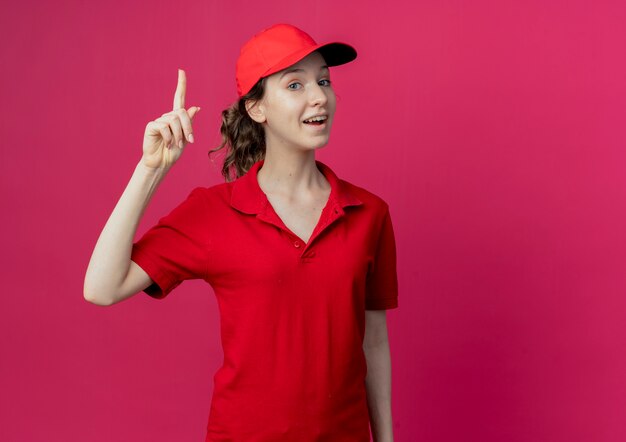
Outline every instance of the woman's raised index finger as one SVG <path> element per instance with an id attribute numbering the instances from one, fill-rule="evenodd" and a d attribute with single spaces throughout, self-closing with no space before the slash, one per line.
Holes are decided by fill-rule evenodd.
<path id="1" fill-rule="evenodd" d="M 186 75 L 184 70 L 178 68 L 178 82 L 174 98 L 173 106 L 173 110 L 184 108 L 185 104 L 186 82 Z"/>

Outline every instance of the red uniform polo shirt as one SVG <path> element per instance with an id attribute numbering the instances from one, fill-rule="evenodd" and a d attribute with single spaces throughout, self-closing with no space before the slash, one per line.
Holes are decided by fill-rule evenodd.
<path id="1" fill-rule="evenodd" d="M 326 164 L 316 161 L 317 166 L 331 185 L 330 197 L 307 244 L 289 230 L 276 213 L 258 184 L 257 173 L 264 161 L 260 160 L 243 176 L 233 182 L 195 188 L 184 201 L 144 234 L 133 246 L 131 259 L 146 271 L 154 283 L 144 291 L 154 298 L 163 298 L 184 280 L 201 278 L 211 285 L 218 300 L 224 363 L 214 376 L 214 389 L 208 421 L 206 441 L 257 442 L 370 441 L 369 418 L 365 387 L 366 363 L 363 347 L 365 309 L 391 309 L 397 307 L 396 248 L 388 204 L 375 194 L 339 178 Z"/>

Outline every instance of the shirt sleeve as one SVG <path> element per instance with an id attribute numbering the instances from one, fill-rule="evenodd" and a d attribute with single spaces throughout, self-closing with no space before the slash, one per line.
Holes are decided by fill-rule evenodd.
<path id="1" fill-rule="evenodd" d="M 368 271 L 366 286 L 365 310 L 381 310 L 392 309 L 398 307 L 398 286 L 396 264 L 396 248 L 394 232 L 388 205 L 386 208 L 378 238 L 374 259 Z"/>
<path id="2" fill-rule="evenodd" d="M 141 267 L 150 277 L 153 283 L 143 291 L 154 298 L 161 299 L 167 295 L 184 280 L 193 279 L 206 279 L 207 261 L 206 223 L 203 223 L 206 205 L 201 192 L 202 188 L 198 187 L 192 190 L 186 199 L 167 215 L 163 217 L 137 241 L 132 245 L 131 260 Z"/>

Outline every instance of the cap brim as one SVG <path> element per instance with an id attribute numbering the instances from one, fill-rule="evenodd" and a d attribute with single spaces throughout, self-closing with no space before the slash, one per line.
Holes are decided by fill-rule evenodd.
<path id="1" fill-rule="evenodd" d="M 261 76 L 261 78 L 266 77 L 282 70 L 300 61 L 312 52 L 319 51 L 328 66 L 336 66 L 348 63 L 356 59 L 357 53 L 355 48 L 345 43 L 339 42 L 330 42 L 306 48 L 287 57 L 282 60 Z"/>
<path id="2" fill-rule="evenodd" d="M 336 66 L 348 63 L 356 59 L 357 55 L 356 49 L 347 44 L 339 42 L 331 42 L 333 43 L 328 43 L 321 46 L 317 49 L 323 56 L 328 66 Z"/>

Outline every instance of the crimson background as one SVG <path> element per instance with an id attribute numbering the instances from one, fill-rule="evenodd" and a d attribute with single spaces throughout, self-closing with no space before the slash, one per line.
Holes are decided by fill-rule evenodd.
<path id="1" fill-rule="evenodd" d="M 399 308 L 388 313 L 393 370 L 393 416 L 396 441 L 626 441 L 626 341 L 625 141 L 626 7 L 620 1 L 420 1 L 300 2 L 280 1 L 92 2 L 63 0 L 54 2 L 23 1 L 4 5 L 0 20 L 2 102 L 1 221 L 3 294 L 0 323 L 0 439 L 4 441 L 203 441 L 212 388 L 212 375 L 222 362 L 216 302 L 208 285 L 188 280 L 163 302 L 141 295 L 105 309 L 85 302 L 82 291 L 84 274 L 95 242 L 140 158 L 143 131 L 147 122 L 170 110 L 179 66 L 188 72 L 187 106 L 202 106 L 194 127 L 196 139 L 158 190 L 139 227 L 138 236 L 183 199 L 194 186 L 220 183 L 219 164 L 207 161 L 207 150 L 219 144 L 219 112 L 235 99 L 234 66 L 239 47 L 258 30 L 278 22 L 292 22 L 320 41 L 347 41 L 359 50 L 357 61 L 331 70 L 339 101 L 330 144 L 317 152 L 341 177 L 372 190 L 389 202 L 396 232 L 400 294 Z"/>

